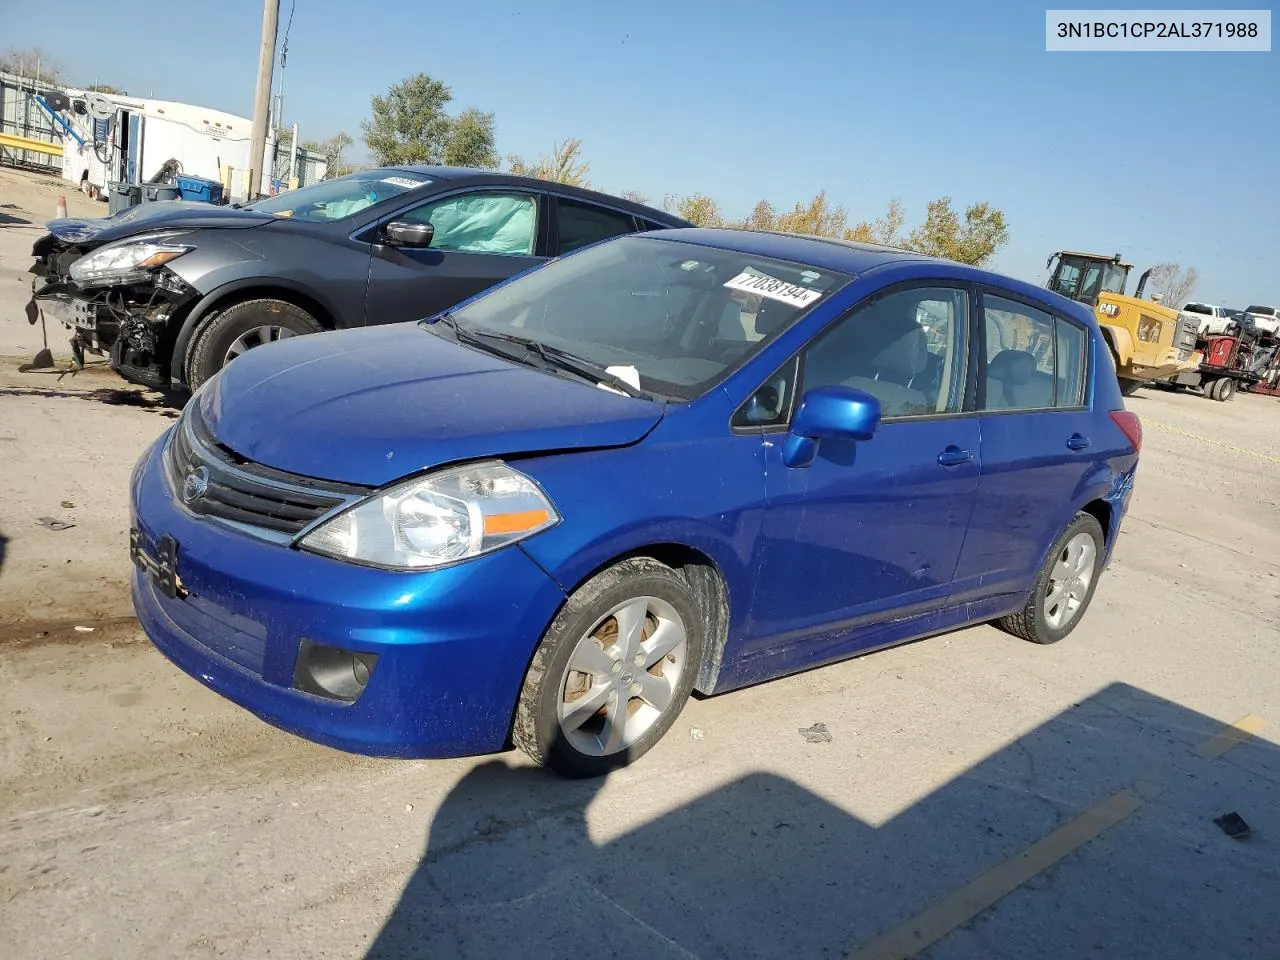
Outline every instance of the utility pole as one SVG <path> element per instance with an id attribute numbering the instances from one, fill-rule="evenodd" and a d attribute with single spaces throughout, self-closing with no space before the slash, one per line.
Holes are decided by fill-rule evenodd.
<path id="1" fill-rule="evenodd" d="M 261 45 L 255 93 L 251 146 L 249 183 L 247 191 L 249 200 L 255 199 L 261 194 L 270 111 L 271 92 L 278 24 L 279 0 L 264 0 L 264 6 Z"/>

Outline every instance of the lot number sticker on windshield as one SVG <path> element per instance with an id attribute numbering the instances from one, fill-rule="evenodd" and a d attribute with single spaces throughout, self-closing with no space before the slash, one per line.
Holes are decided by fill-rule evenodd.
<path id="1" fill-rule="evenodd" d="M 408 178 L 396 176 L 382 178 L 382 182 L 387 183 L 409 189 L 414 189 L 425 184 L 424 182 Z"/>
<path id="2" fill-rule="evenodd" d="M 822 296 L 820 292 L 796 285 L 756 272 L 749 271 L 742 273 L 723 284 L 725 288 L 758 295 L 791 304 L 798 307 L 807 306 Z"/>

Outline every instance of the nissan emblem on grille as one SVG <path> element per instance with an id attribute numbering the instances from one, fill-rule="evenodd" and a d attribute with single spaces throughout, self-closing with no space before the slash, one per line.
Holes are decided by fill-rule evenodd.
<path id="1" fill-rule="evenodd" d="M 190 472 L 184 480 L 181 493 L 183 501 L 189 504 L 204 496 L 208 489 L 210 476 L 209 471 L 206 467 L 200 466 Z"/>

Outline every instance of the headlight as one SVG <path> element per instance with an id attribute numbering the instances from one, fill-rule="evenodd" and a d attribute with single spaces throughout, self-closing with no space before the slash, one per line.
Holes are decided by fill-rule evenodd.
<path id="1" fill-rule="evenodd" d="M 76 260 L 69 269 L 70 277 L 78 283 L 89 283 L 105 280 L 116 282 L 135 276 L 143 276 L 190 251 L 193 247 L 153 239 L 108 246 L 92 252 Z"/>
<path id="2" fill-rule="evenodd" d="M 518 541 L 557 523 L 560 518 L 552 504 L 532 480 L 502 463 L 488 462 L 439 471 L 390 488 L 352 507 L 315 528 L 298 542 L 300 547 L 308 551 L 377 566 L 401 569 L 428 569 L 485 554 Z"/>

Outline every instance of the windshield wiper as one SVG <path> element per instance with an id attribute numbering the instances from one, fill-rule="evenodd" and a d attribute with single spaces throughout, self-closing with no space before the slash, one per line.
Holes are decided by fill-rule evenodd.
<path id="1" fill-rule="evenodd" d="M 495 351 L 483 341 L 495 340 L 523 347 L 526 355 L 530 352 L 537 355 L 545 367 L 553 367 L 570 373 L 582 379 L 603 385 L 633 398 L 653 399 L 653 395 L 636 387 L 627 381 L 609 372 L 605 367 L 557 347 L 547 345 L 535 339 L 501 331 L 467 329 L 460 326 L 451 312 L 447 311 L 440 315 L 439 321 L 447 323 L 458 342 L 465 342 L 497 353 L 509 359 L 518 360 L 523 358 L 513 356 L 506 351 Z"/>

